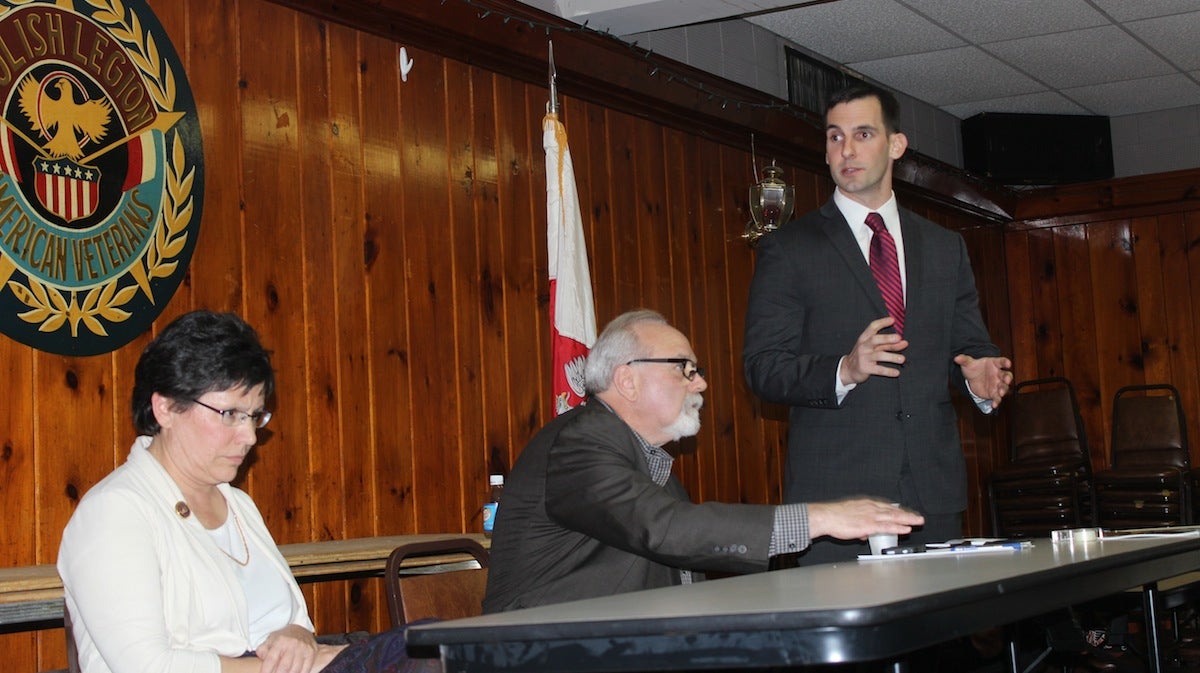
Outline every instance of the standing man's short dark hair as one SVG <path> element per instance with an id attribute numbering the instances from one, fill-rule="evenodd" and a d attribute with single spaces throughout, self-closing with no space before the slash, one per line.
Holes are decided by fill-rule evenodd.
<path id="1" fill-rule="evenodd" d="M 824 116 L 827 123 L 830 110 L 838 105 L 866 98 L 876 98 L 879 102 L 883 116 L 884 126 L 890 134 L 900 133 L 900 105 L 894 94 L 887 90 L 868 84 L 864 82 L 850 85 L 833 93 L 825 104 Z"/>

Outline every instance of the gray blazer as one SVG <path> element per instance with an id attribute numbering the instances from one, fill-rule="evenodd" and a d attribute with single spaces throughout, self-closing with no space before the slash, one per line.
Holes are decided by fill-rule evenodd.
<path id="1" fill-rule="evenodd" d="M 967 394 L 960 368 L 951 361 L 960 352 L 976 357 L 1000 355 L 982 322 L 972 269 L 962 237 L 911 212 L 900 210 L 907 274 L 905 337 L 909 342 L 900 378 L 872 377 L 851 391 L 839 407 L 834 389 L 838 360 L 849 352 L 870 321 L 888 315 L 882 297 L 844 217 L 831 199 L 823 207 L 763 238 L 756 247 L 756 267 L 748 300 L 743 358 L 746 377 L 752 390 L 766 401 L 791 405 L 785 502 L 809 502 L 851 495 L 871 495 L 898 500 L 902 462 L 907 458 L 920 503 L 905 503 L 927 513 L 958 513 L 966 508 L 966 478 L 956 419 L 949 392 L 951 384 Z"/>
<path id="2" fill-rule="evenodd" d="M 692 503 L 683 487 L 673 475 L 664 487 L 654 483 L 635 434 L 620 418 L 596 401 L 559 416 L 544 427 L 523 450 L 506 481 L 493 531 L 487 591 L 483 606 L 486 613 L 680 584 L 679 568 L 746 573 L 766 569 L 775 511 L 774 506 Z"/>

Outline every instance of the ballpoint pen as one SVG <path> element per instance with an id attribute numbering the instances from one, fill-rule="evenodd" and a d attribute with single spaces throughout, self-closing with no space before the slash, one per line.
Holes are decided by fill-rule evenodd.
<path id="1" fill-rule="evenodd" d="M 981 545 L 955 545 L 947 548 L 947 551 L 960 552 L 985 551 L 1001 548 L 1016 550 L 1027 549 L 1032 547 L 1032 542 L 1027 540 L 1019 541 L 1001 541 L 991 542 Z"/>

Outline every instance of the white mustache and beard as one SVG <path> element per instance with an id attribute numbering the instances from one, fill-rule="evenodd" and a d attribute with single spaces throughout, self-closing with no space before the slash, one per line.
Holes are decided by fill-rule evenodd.
<path id="1" fill-rule="evenodd" d="M 699 431 L 701 426 L 699 411 L 703 404 L 702 394 L 697 393 L 689 393 L 686 397 L 679 416 L 668 426 L 663 430 L 671 437 L 670 441 L 677 441 L 682 438 L 696 435 Z"/>

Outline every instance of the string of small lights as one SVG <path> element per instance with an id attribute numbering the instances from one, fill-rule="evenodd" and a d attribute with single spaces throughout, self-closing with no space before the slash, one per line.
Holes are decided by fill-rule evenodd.
<path id="1" fill-rule="evenodd" d="M 787 113 L 811 123 L 811 118 L 797 107 L 785 102 L 764 102 L 739 99 L 714 91 L 702 81 L 697 80 L 671 68 L 656 57 L 652 50 L 640 47 L 636 41 L 627 43 L 607 30 L 602 31 L 588 26 L 588 22 L 573 26 L 566 26 L 542 22 L 483 5 L 473 0 L 457 0 L 478 11 L 479 20 L 497 17 L 506 25 L 512 22 L 524 23 L 531 29 L 543 29 L 548 37 L 553 33 L 585 33 L 611 39 L 628 48 L 646 61 L 649 66 L 648 76 L 663 78 L 668 83 L 686 86 L 708 96 L 706 101 L 721 105 L 721 110 L 732 106 L 736 109 L 764 109 Z M 442 0 L 440 4 L 444 5 L 450 0 Z"/>

